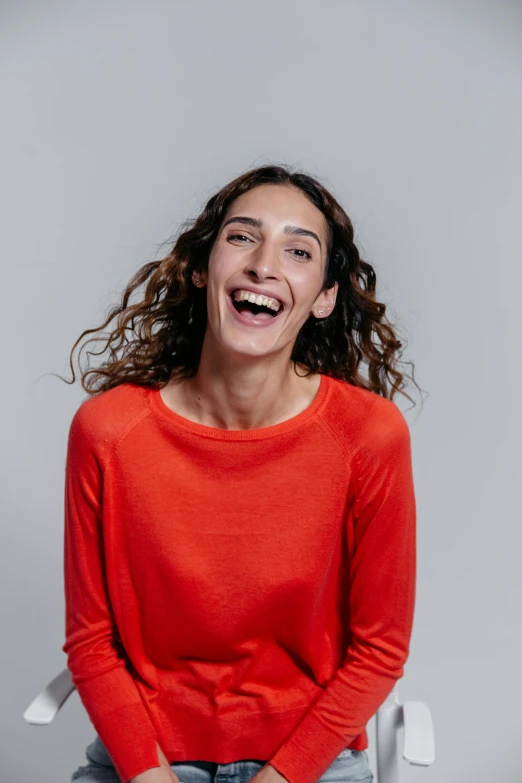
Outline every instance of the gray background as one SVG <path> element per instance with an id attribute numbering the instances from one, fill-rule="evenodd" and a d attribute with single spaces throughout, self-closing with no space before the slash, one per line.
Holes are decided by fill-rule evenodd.
<path id="1" fill-rule="evenodd" d="M 85 396 L 78 382 L 72 387 L 47 373 L 58 372 L 69 378 L 68 355 L 82 329 L 99 325 L 137 267 L 159 255 L 158 246 L 218 188 L 250 166 L 285 161 L 321 178 L 352 216 L 361 253 L 377 270 L 380 294 L 409 342 L 404 358 L 414 360 L 418 382 L 429 394 L 423 409 L 397 397 L 411 427 L 418 512 L 418 593 L 410 657 L 399 690 L 401 698 L 427 701 L 436 727 L 436 761 L 429 769 L 403 767 L 403 780 L 449 783 L 521 780 L 520 721 L 521 677 L 520 458 L 521 418 L 520 281 L 522 5 L 516 2 L 210 2 L 4 2 L 0 7 L 1 124 L 0 167 L 3 368 L 1 473 L 2 537 L 0 556 L 2 619 L 0 741 L 1 783 L 67 783 L 94 731 L 75 692 L 50 728 L 25 725 L 21 714 L 35 695 L 63 666 L 64 605 L 62 581 L 63 485 L 66 439 L 71 417 Z"/>

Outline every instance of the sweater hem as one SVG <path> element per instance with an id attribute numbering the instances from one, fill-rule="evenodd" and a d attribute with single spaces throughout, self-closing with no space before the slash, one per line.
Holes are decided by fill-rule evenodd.
<path id="1" fill-rule="evenodd" d="M 297 727 L 310 708 L 310 703 L 294 706 L 284 710 L 270 712 L 264 711 L 237 712 L 220 714 L 218 710 L 205 716 L 185 705 L 168 712 L 156 703 L 149 715 L 157 733 L 158 743 L 169 762 L 204 761 L 226 764 L 245 759 L 256 759 L 268 762 Z M 368 746 L 367 732 L 365 730 L 352 739 L 348 747 L 355 750 L 365 750 Z"/>

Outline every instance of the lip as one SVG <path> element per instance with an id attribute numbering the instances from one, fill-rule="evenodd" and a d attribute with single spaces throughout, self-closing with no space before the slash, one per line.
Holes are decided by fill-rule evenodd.
<path id="1" fill-rule="evenodd" d="M 226 296 L 229 308 L 234 317 L 244 326 L 248 326 L 258 328 L 268 328 L 281 317 L 283 310 L 280 310 L 277 315 L 268 319 L 259 319 L 245 316 L 237 311 L 234 307 L 232 302 L 231 291 Z"/>

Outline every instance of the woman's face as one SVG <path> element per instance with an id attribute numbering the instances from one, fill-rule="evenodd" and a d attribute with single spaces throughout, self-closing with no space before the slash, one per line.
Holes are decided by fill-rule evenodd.
<path id="1" fill-rule="evenodd" d="M 230 206 L 222 222 L 209 258 L 208 273 L 200 275 L 207 287 L 208 328 L 221 346 L 238 353 L 260 356 L 286 349 L 285 353 L 289 359 L 297 336 L 302 326 L 312 313 L 318 318 L 328 316 L 334 308 L 338 284 L 328 291 L 321 292 L 326 261 L 327 227 L 323 214 L 298 190 L 291 187 L 271 184 L 258 186 L 237 198 Z M 284 303 L 284 310 L 261 327 L 240 320 L 236 316 L 231 303 L 231 291 L 243 288 L 255 291 L 260 289 Z M 301 233 L 290 233 L 288 226 L 297 227 Z"/>

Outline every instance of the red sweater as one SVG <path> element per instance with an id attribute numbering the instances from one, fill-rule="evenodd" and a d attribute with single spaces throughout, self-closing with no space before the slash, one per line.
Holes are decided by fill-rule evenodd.
<path id="1" fill-rule="evenodd" d="M 148 768 L 160 766 L 156 741 L 170 761 L 205 760 L 223 764 L 246 758 L 265 759 L 291 783 L 315 783 L 344 748 L 367 749 L 366 725 L 404 672 L 413 624 L 416 570 L 416 514 L 409 429 L 403 414 L 392 400 L 323 374 L 319 391 L 309 408 L 283 423 L 251 430 L 226 430 L 195 423 L 169 410 L 157 390 L 126 383 L 83 401 L 72 419 L 68 436 L 65 481 L 64 577 L 66 606 L 64 653 L 81 701 L 124 783 Z"/>

